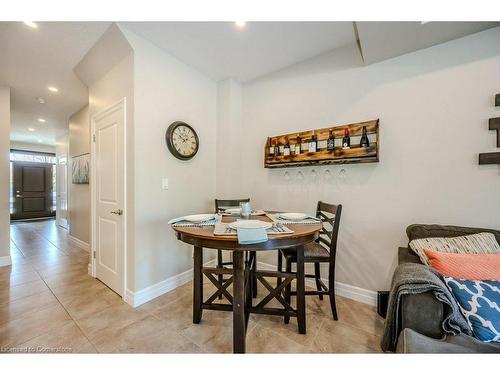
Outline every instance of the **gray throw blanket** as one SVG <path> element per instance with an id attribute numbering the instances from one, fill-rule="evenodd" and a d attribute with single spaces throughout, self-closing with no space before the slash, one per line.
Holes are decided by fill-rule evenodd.
<path id="1" fill-rule="evenodd" d="M 435 272 L 429 267 L 422 264 L 412 263 L 403 263 L 398 266 L 394 273 L 391 287 L 389 303 L 381 346 L 383 350 L 393 352 L 395 349 L 398 337 L 402 329 L 400 326 L 401 318 L 401 300 L 403 295 L 423 293 L 429 291 L 433 291 L 437 299 L 450 307 L 451 312 L 443 321 L 442 325 L 444 332 L 454 335 L 461 333 L 471 334 L 471 330 L 467 322 L 461 313 L 456 301 L 442 280 L 439 274 Z"/>

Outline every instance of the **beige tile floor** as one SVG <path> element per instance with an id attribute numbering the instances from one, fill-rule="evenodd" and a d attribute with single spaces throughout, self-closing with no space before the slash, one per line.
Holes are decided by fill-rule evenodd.
<path id="1" fill-rule="evenodd" d="M 125 353 L 226 353 L 232 351 L 232 333 L 231 314 L 226 312 L 205 311 L 200 325 L 193 325 L 191 320 L 192 284 L 187 284 L 135 309 L 124 303 L 121 298 L 102 283 L 87 274 L 88 254 L 71 243 L 65 230 L 57 227 L 53 221 L 40 221 L 28 223 L 16 223 L 11 226 L 11 253 L 14 265 L 0 268 L 0 352 L 28 352 Z M 380 352 L 379 346 L 382 324 L 373 307 L 344 298 L 338 297 L 339 322 L 332 319 L 327 298 L 323 301 L 311 296 L 307 298 L 307 335 L 298 334 L 295 318 L 287 325 L 283 324 L 282 318 L 270 316 L 251 316 L 247 336 L 247 352 L 256 353 L 357 353 Z M 213 290 L 208 281 L 204 284 L 208 290 Z"/>

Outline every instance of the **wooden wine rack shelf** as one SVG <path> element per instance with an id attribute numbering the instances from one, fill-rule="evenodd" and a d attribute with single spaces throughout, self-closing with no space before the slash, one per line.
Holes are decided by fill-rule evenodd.
<path id="1" fill-rule="evenodd" d="M 265 168 L 280 168 L 330 164 L 345 164 L 374 163 L 379 162 L 379 119 L 363 122 L 318 129 L 314 130 L 319 145 L 325 146 L 313 153 L 309 153 L 307 148 L 297 155 L 293 151 L 293 146 L 289 156 L 280 155 L 275 157 L 269 153 L 269 145 L 267 142 L 264 153 Z M 278 145 L 285 145 L 287 137 L 291 146 L 296 145 L 297 133 L 302 141 L 303 149 L 310 140 L 314 131 L 312 131 L 298 132 L 270 137 L 272 141 L 278 140 Z M 366 127 L 370 143 L 370 147 L 361 147 L 353 142 L 353 138 L 359 138 L 362 134 L 363 127 Z M 349 129 L 351 140 L 351 149 L 343 149 L 338 146 L 339 139 L 342 140 L 345 128 Z M 334 151 L 328 151 L 326 148 L 326 142 L 329 136 L 329 129 L 331 128 L 337 143 Z"/>

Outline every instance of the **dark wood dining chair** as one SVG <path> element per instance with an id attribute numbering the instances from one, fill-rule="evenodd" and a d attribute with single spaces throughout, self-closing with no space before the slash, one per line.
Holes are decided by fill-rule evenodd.
<path id="1" fill-rule="evenodd" d="M 314 275 L 306 274 L 305 278 L 315 278 L 316 287 L 316 291 L 306 291 L 305 295 L 318 295 L 322 301 L 324 295 L 329 295 L 331 309 L 334 320 L 338 320 L 335 297 L 335 265 L 337 242 L 342 209 L 342 205 L 335 205 L 319 201 L 317 205 L 316 217 L 321 219 L 323 226 L 319 233 L 319 238 L 315 241 L 304 246 L 304 263 L 314 263 Z M 286 272 L 291 272 L 293 263 L 296 263 L 296 253 L 295 249 L 283 249 L 278 252 L 278 271 L 281 272 L 283 265 L 283 258 L 285 261 Z M 329 266 L 328 285 L 327 287 L 321 279 L 320 270 L 321 263 L 328 263 Z M 292 291 L 289 284 L 284 292 L 286 301 L 289 302 L 291 295 L 296 295 L 296 291 Z M 285 317 L 285 323 L 289 323 L 289 317 Z M 278 285 L 282 282 L 278 278 Z"/>
<path id="2" fill-rule="evenodd" d="M 234 199 L 230 200 L 226 199 L 215 199 L 215 213 L 218 213 L 223 210 L 229 208 L 234 208 L 239 207 L 240 203 L 250 202 L 250 198 L 243 199 Z M 223 268 L 226 266 L 232 266 L 232 261 L 228 261 L 224 262 L 222 256 L 222 250 L 218 249 L 217 252 L 217 268 Z M 218 280 L 221 284 L 226 281 L 222 274 L 218 275 Z M 223 298 L 222 294 L 217 298 L 221 299 Z"/>

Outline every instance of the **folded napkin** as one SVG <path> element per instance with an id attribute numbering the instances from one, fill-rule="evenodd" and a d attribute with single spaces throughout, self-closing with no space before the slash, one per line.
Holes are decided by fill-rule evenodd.
<path id="1" fill-rule="evenodd" d="M 184 221 L 185 221 L 185 216 L 181 216 L 183 217 L 174 218 L 169 221 L 168 224 L 173 224 L 178 223 Z M 217 215 L 214 214 L 211 218 L 200 223 L 205 223 L 214 221 L 217 219 Z"/>
<path id="2" fill-rule="evenodd" d="M 237 231 L 228 227 L 228 223 L 216 222 L 214 229 L 214 235 L 219 236 L 237 236 Z M 295 232 L 287 227 L 283 225 L 279 226 L 280 227 L 274 226 L 271 228 L 266 229 L 267 235 L 275 235 L 290 234 Z"/>
<path id="3" fill-rule="evenodd" d="M 252 244 L 266 242 L 268 239 L 267 232 L 265 228 L 254 228 L 250 229 L 246 228 L 247 229 L 237 228 L 238 244 Z"/>

